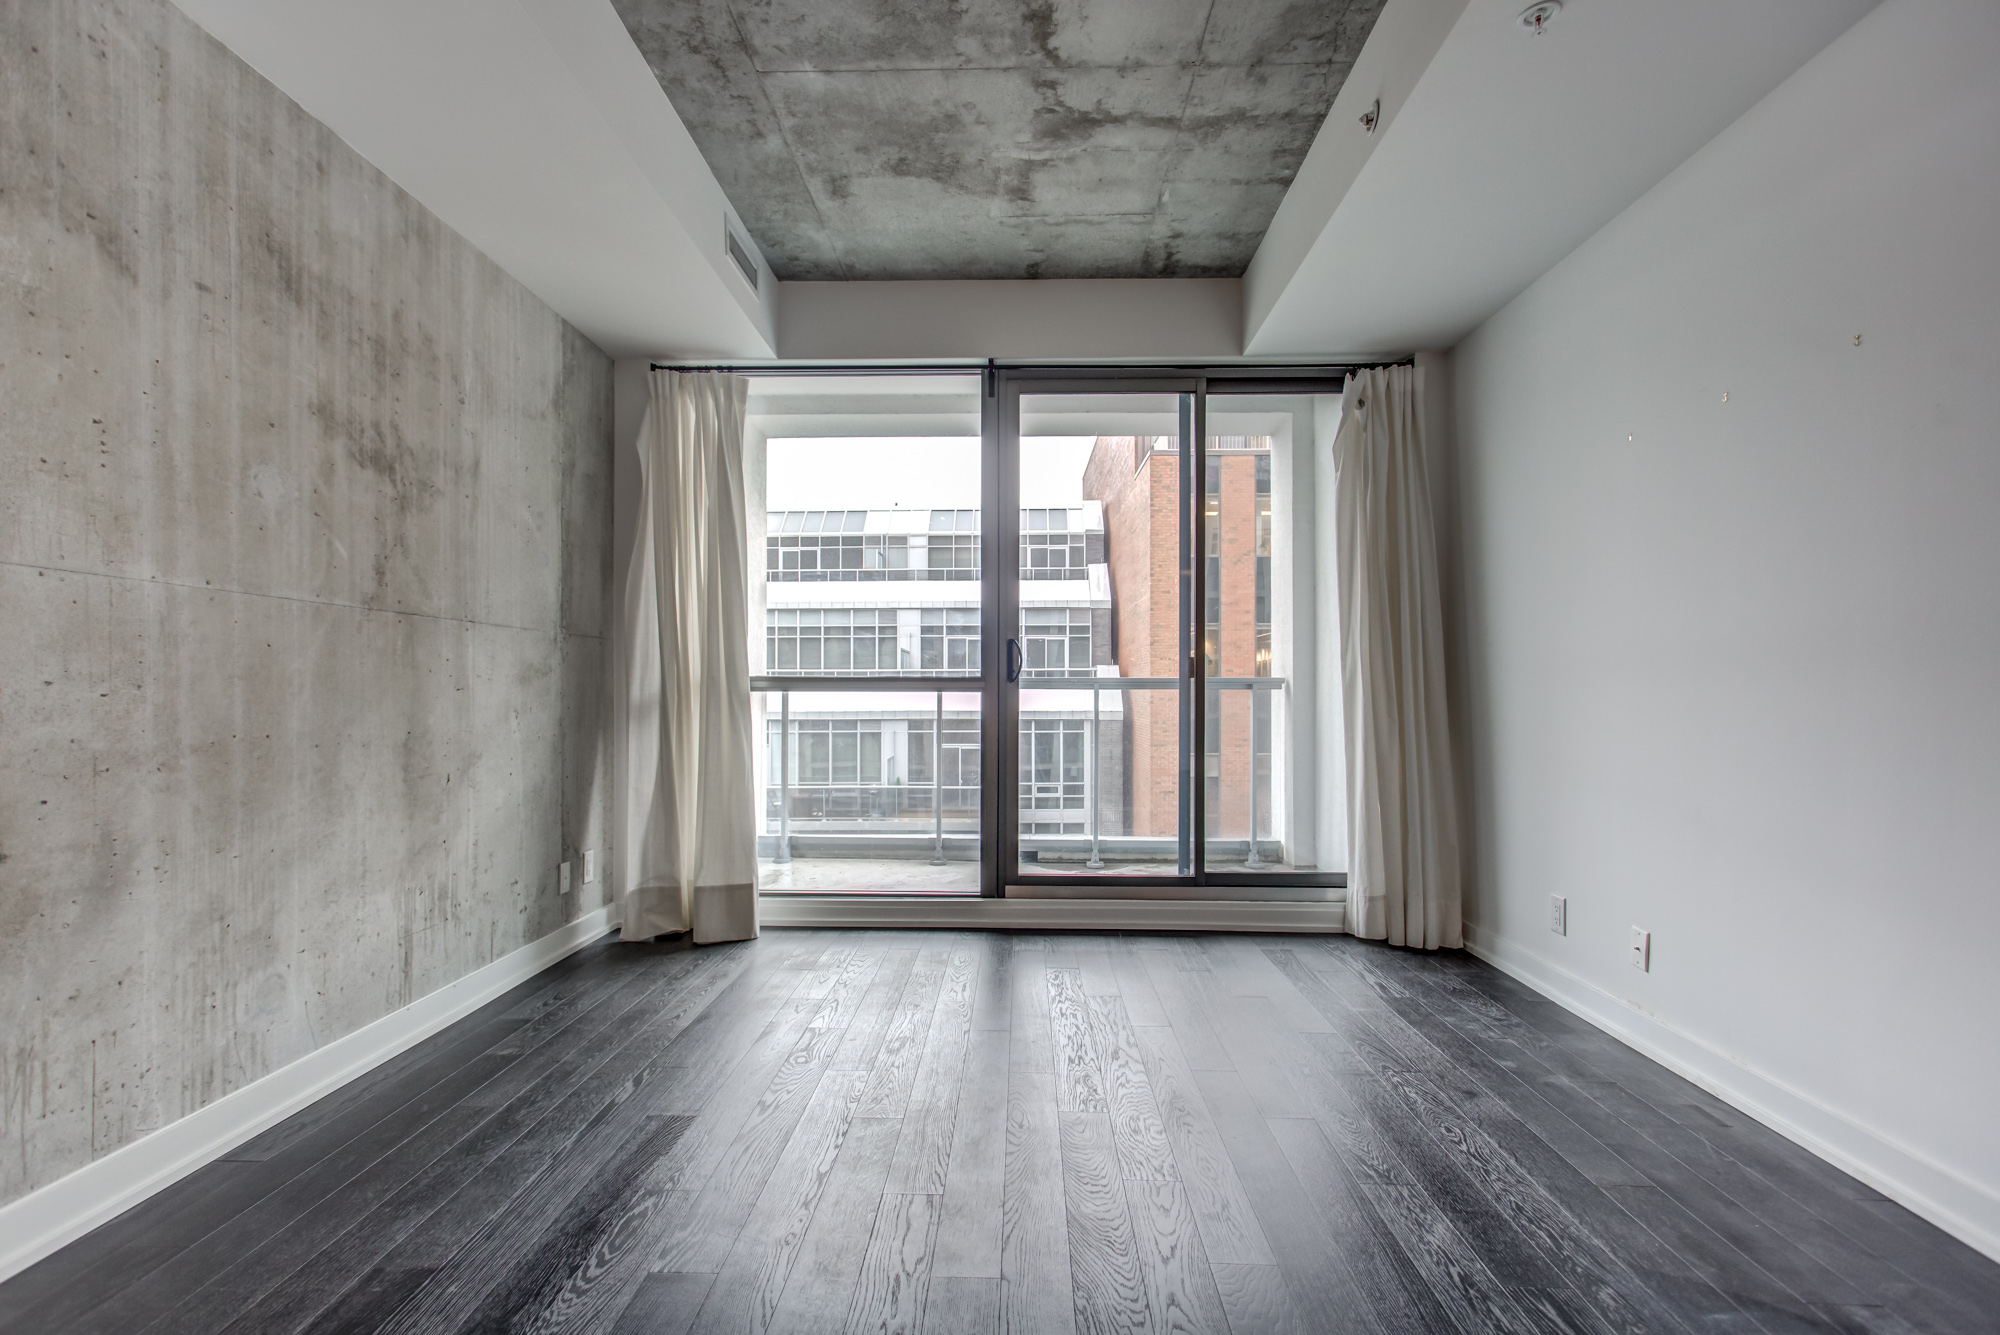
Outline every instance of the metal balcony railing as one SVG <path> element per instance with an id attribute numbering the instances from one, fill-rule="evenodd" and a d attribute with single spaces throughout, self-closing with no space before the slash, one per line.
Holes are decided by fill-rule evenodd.
<path id="1" fill-rule="evenodd" d="M 934 751 L 928 785 L 795 783 L 791 771 L 793 733 L 790 696 L 793 691 L 923 691 L 933 694 L 933 738 L 944 736 L 944 693 L 977 688 L 977 679 L 884 676 L 868 678 L 753 677 L 751 689 L 780 695 L 779 772 L 776 785 L 766 785 L 766 821 L 775 818 L 778 825 L 774 862 L 791 862 L 793 824 L 796 820 L 824 827 L 838 823 L 878 823 L 892 830 L 930 823 L 931 865 L 944 866 L 948 818 L 978 822 L 979 787 L 944 783 L 943 767 Z M 1098 749 L 1105 691 L 1180 691 L 1186 683 L 1177 677 L 1101 677 L 1092 675 L 1023 677 L 1018 684 L 1023 690 L 1088 692 L 1090 697 L 1083 807 L 1072 805 L 1065 790 L 1060 808 L 1036 805 L 1037 790 L 1073 787 L 1020 782 L 1019 812 L 1023 823 L 1048 820 L 1052 812 L 1084 814 L 1090 848 L 1089 869 L 1103 869 Z M 1264 868 L 1258 845 L 1259 808 L 1255 750 L 1259 712 L 1270 707 L 1262 698 L 1285 687 L 1287 679 L 1278 677 L 1208 677 L 1203 685 L 1214 691 L 1250 692 L 1250 778 L 1246 868 Z M 861 839 L 881 831 L 854 834 Z"/>

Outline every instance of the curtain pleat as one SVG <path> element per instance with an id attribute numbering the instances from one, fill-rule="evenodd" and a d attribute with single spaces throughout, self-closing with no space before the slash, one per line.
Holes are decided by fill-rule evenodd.
<path id="1" fill-rule="evenodd" d="M 753 715 L 749 688 L 747 528 L 743 443 L 747 383 L 742 376 L 654 370 L 640 440 L 643 501 L 625 605 L 627 700 L 626 851 L 621 934 L 627 941 L 690 930 L 696 942 L 736 940 L 757 936 Z"/>
<path id="2" fill-rule="evenodd" d="M 1462 945 L 1459 835 L 1447 714 L 1441 602 L 1420 408 L 1422 373 L 1412 366 L 1368 369 L 1348 377 L 1334 445 L 1337 575 L 1348 774 L 1349 864 L 1346 917 L 1354 935 L 1430 949 Z"/>

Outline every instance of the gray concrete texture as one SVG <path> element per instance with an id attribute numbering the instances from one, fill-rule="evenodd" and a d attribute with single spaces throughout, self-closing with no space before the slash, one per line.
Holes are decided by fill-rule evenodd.
<path id="1" fill-rule="evenodd" d="M 609 578 L 611 364 L 589 342 L 164 0 L 3 0 L 0 10 L 0 701 L 0 1200 L 14 1199 L 458 978 L 598 905 L 602 883 L 557 895 L 558 863 L 608 843 L 604 692 Z"/>
<path id="2" fill-rule="evenodd" d="M 1379 14 L 1383 0 L 955 0 L 613 0 L 625 24 L 780 279 L 912 279 L 1233 276 L 1243 273 Z"/>

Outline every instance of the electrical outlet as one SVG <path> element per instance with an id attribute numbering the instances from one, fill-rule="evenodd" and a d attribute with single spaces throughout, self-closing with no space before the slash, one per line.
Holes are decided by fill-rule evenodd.
<path id="1" fill-rule="evenodd" d="M 1566 898 L 1561 896 L 1550 896 L 1550 928 L 1553 933 L 1560 935 L 1566 935 Z"/>
<path id="2" fill-rule="evenodd" d="M 1650 968 L 1650 931 L 1634 926 L 1631 930 L 1631 963 L 1638 971 L 1647 972 Z"/>
<path id="3" fill-rule="evenodd" d="M 583 883 L 588 884 L 595 882 L 594 850 L 586 850 L 583 854 Z"/>
<path id="4" fill-rule="evenodd" d="M 565 861 L 559 865 L 558 884 L 558 896 L 567 897 L 570 893 L 571 888 L 572 866 L 571 862 Z"/>

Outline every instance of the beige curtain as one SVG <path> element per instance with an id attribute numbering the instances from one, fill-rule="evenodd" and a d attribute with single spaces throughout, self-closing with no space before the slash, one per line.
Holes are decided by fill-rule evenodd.
<path id="1" fill-rule="evenodd" d="M 1459 838 L 1446 705 L 1441 602 L 1420 408 L 1423 373 L 1413 366 L 1370 369 L 1348 377 L 1334 447 L 1337 575 L 1348 780 L 1348 929 L 1356 935 L 1430 949 L 1462 946 Z"/>
<path id="2" fill-rule="evenodd" d="M 753 715 L 749 689 L 747 528 L 743 445 L 747 382 L 740 376 L 653 370 L 640 443 L 643 482 L 640 521 L 628 579 L 623 625 L 627 696 L 624 872 L 621 883 L 622 937 L 632 941 L 690 929 L 696 942 L 738 940 L 757 936 Z"/>

